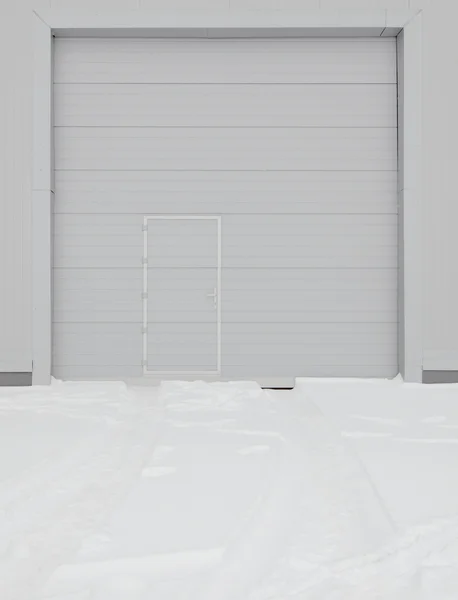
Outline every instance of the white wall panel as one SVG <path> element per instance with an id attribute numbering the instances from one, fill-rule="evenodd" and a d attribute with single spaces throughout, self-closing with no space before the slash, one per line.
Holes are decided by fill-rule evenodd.
<path id="1" fill-rule="evenodd" d="M 85 12 L 112 12 L 126 10 L 137 10 L 139 7 L 139 0 L 50 0 L 50 6 L 53 10 L 64 13 Z"/>
<path id="2" fill-rule="evenodd" d="M 158 85 L 151 84 L 126 86 L 121 84 L 55 84 L 55 125 L 84 127 L 107 126 L 180 127 L 203 126 L 252 127 L 256 126 L 333 127 L 396 127 L 397 121 L 396 95 L 393 91 L 394 83 L 375 86 L 369 84 L 311 85 L 270 85 L 267 93 L 264 85 L 232 85 L 229 92 L 227 85 Z"/>
<path id="3" fill-rule="evenodd" d="M 49 11 L 49 10 L 51 6 L 51 0 L 33 0 L 32 5 L 33 9 L 39 13 L 40 14 L 44 11 Z"/>
<path id="4" fill-rule="evenodd" d="M 147 9 L 166 10 L 172 12 L 176 10 L 181 10 L 192 11 L 205 9 L 218 10 L 228 10 L 230 7 L 230 0 L 192 0 L 192 4 L 187 0 L 138 0 L 141 8 Z"/>
<path id="5" fill-rule="evenodd" d="M 55 83 L 213 83 L 377 83 L 396 83 L 396 49 L 391 39 L 358 39 L 321 40 L 217 40 L 169 41 L 103 39 L 92 40 L 89 46 L 84 39 L 74 39 L 56 40 Z"/>
<path id="6" fill-rule="evenodd" d="M 315 11 L 320 9 L 320 0 L 231 0 L 231 9 L 244 11 L 251 10 L 256 10 L 260 11 L 265 10 L 281 10 L 285 11 L 294 10 L 308 10 Z"/>
<path id="7" fill-rule="evenodd" d="M 158 128 L 56 128 L 55 134 L 56 170 L 110 170 L 215 171 L 263 171 L 267 170 L 318 171 L 397 171 L 396 128 L 308 128 L 304 129 L 262 128 Z"/>
<path id="8" fill-rule="evenodd" d="M 0 105 L 0 372 L 30 372 L 32 356 L 31 341 L 31 174 L 32 139 L 32 47 L 28 41 L 31 37 L 32 25 L 32 13 L 14 2 L 10 5 L 3 3 L 0 9 L 0 74 L 1 82 Z M 21 29 L 24 33 L 24 43 L 18 43 L 18 33 Z"/>
<path id="9" fill-rule="evenodd" d="M 338 9 L 342 11 L 353 9 L 362 9 L 366 10 L 377 9 L 388 9 L 407 10 L 409 7 L 409 0 L 331 0 L 321 0 L 321 8 L 326 10 L 331 9 Z"/>
<path id="10" fill-rule="evenodd" d="M 432 0 L 409 0 L 409 8 L 414 9 L 420 9 L 422 10 L 431 6 L 432 4 Z"/>
<path id="11" fill-rule="evenodd" d="M 237 227 L 259 226 L 259 221 L 250 215 L 262 213 L 272 222 L 275 214 L 275 221 L 291 232 L 299 225 L 324 225 L 346 231 L 351 221 L 361 231 L 361 226 L 387 225 L 392 233 L 396 226 L 397 202 L 396 171 L 361 171 L 357 172 L 307 171 L 205 171 L 201 172 L 185 171 L 64 171 L 55 173 L 60 199 L 55 209 L 57 214 L 66 213 L 74 215 L 98 214 L 108 215 L 113 212 L 131 217 L 151 212 L 159 214 L 197 212 L 205 215 L 213 210 L 225 216 L 225 224 L 230 215 L 244 214 L 236 223 Z M 293 223 L 288 215 L 299 213 L 299 220 Z M 309 215 L 308 220 L 300 217 L 304 210 Z M 282 203 L 276 202 L 281 195 Z M 100 218 L 94 223 L 100 225 Z"/>
<path id="12" fill-rule="evenodd" d="M 425 12 L 423 22 L 424 47 L 423 52 L 423 158 L 424 236 L 425 244 L 423 257 L 425 270 L 424 287 L 424 368 L 435 370 L 458 370 L 458 280 L 457 273 L 458 239 L 457 231 L 458 215 L 458 180 L 456 176 L 456 166 L 458 162 L 458 148 L 454 141 L 458 135 L 458 88 L 456 80 L 456 24 L 458 20 L 458 3 L 441 1 L 432 3 Z"/>

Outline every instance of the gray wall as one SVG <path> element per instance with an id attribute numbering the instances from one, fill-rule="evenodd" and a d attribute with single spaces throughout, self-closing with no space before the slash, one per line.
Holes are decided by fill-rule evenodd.
<path id="1" fill-rule="evenodd" d="M 33 16 L 30 10 L 18 9 L 16 0 L 11 0 L 0 5 L 0 70 L 1 82 L 0 105 L 0 372 L 30 372 L 32 356 L 31 349 L 31 200 L 32 90 L 32 49 L 29 42 Z M 25 36 L 18 35 L 22 28 Z"/>
<path id="2" fill-rule="evenodd" d="M 456 71 L 458 4 L 455 0 L 289 0 L 193 0 L 196 10 L 208 8 L 257 11 L 265 9 L 283 10 L 348 8 L 389 9 L 425 8 L 423 23 L 423 129 L 424 133 L 423 178 L 425 222 L 423 256 L 417 258 L 424 262 L 423 363 L 426 370 L 458 370 L 458 278 L 456 274 L 458 251 L 458 238 L 456 231 L 458 220 L 458 180 L 456 176 L 458 124 L 458 88 L 455 75 Z M 56 7 L 64 13 L 77 10 L 108 11 L 155 9 L 179 10 L 192 5 L 188 0 L 24 0 L 20 7 L 17 0 L 4 0 L 0 9 L 0 72 L 2 79 L 0 102 L 0 371 L 29 371 L 31 367 L 31 255 L 30 245 L 32 126 L 31 114 L 32 90 L 32 6 L 38 9 Z"/>
<path id="3" fill-rule="evenodd" d="M 458 44 L 456 36 L 456 26 L 458 19 L 458 3 L 452 0 L 434 0 L 424 16 L 423 75 L 423 161 L 424 243 L 422 260 L 424 264 L 424 337 L 423 364 L 425 370 L 458 370 L 458 279 L 457 272 L 458 250 L 458 179 L 456 173 L 458 161 L 458 146 L 456 142 L 458 131 L 458 85 L 456 76 Z"/>

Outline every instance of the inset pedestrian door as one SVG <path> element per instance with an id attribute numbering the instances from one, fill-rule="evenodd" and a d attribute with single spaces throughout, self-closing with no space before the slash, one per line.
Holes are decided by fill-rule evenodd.
<path id="1" fill-rule="evenodd" d="M 221 373 L 221 219 L 215 216 L 146 216 L 144 220 L 143 339 L 143 374 L 176 375 L 216 375 Z"/>

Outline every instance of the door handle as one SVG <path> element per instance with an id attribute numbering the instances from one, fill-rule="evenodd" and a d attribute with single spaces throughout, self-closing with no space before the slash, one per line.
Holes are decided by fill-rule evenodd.
<path id="1" fill-rule="evenodd" d="M 207 298 L 213 298 L 214 303 L 214 307 L 216 310 L 217 306 L 217 301 L 218 295 L 217 290 L 215 287 L 213 293 L 207 294 Z"/>

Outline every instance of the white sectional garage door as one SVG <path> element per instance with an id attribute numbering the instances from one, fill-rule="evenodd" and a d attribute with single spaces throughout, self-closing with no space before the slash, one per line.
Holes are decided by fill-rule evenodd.
<path id="1" fill-rule="evenodd" d="M 240 40 L 58 39 L 55 48 L 55 166 L 53 375 L 66 379 L 206 376 L 228 379 L 254 378 L 273 385 L 286 385 L 301 376 L 391 377 L 397 374 L 397 100 L 395 40 L 377 39 Z"/>

